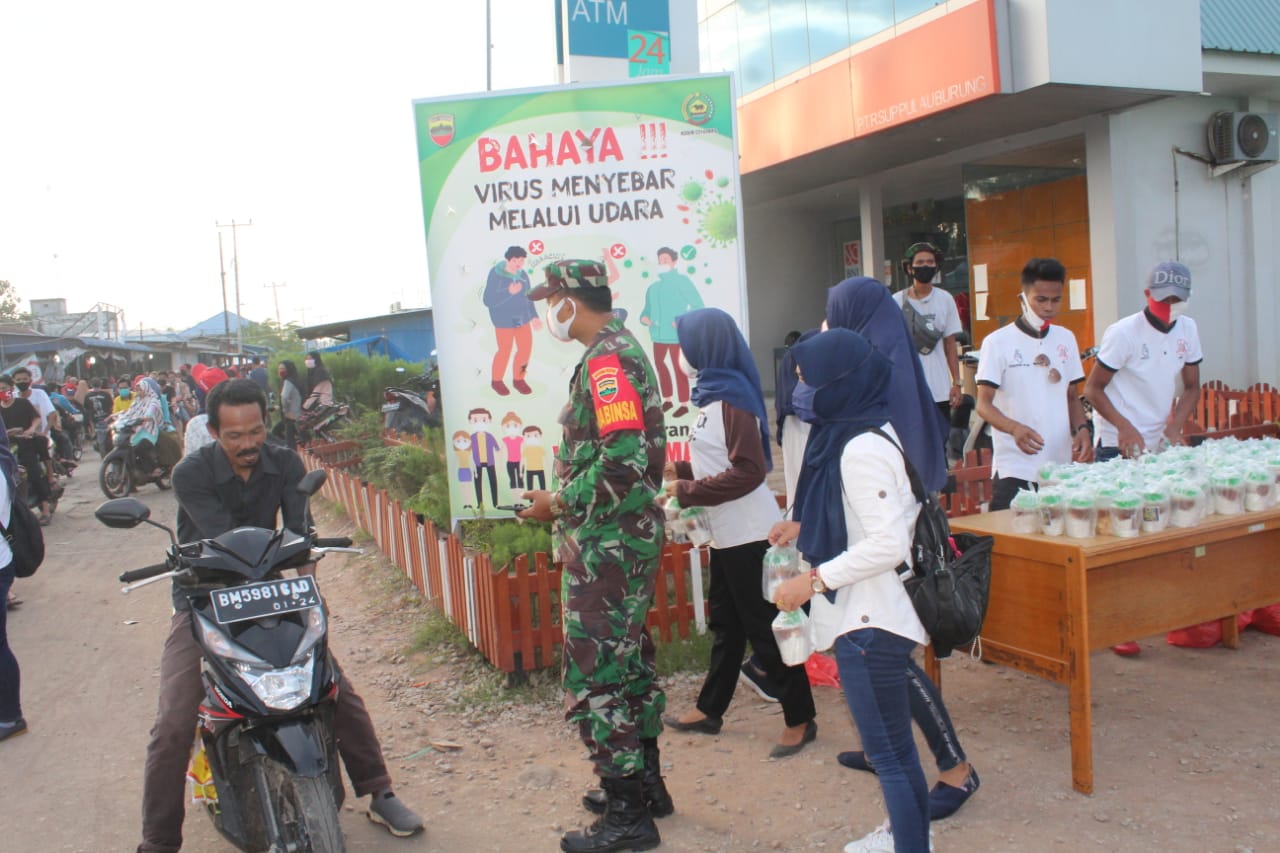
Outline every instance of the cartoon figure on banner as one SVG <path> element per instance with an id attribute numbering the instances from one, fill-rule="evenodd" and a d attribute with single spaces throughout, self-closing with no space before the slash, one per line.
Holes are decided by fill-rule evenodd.
<path id="1" fill-rule="evenodd" d="M 657 250 L 657 261 L 660 271 L 656 281 L 647 289 L 644 308 L 640 316 L 640 323 L 648 327 L 652 341 L 654 366 L 658 376 L 664 412 L 671 411 L 677 401 L 680 405 L 671 415 L 677 418 L 687 414 L 690 391 L 688 378 L 679 367 L 680 350 L 676 329 L 676 318 L 690 311 L 703 308 L 703 301 L 694 284 L 688 277 L 675 270 L 679 255 L 674 249 L 663 247 Z"/>
<path id="2" fill-rule="evenodd" d="M 612 289 L 621 276 L 616 261 L 625 257 L 627 253 L 625 245 L 621 243 L 616 243 L 604 249 L 603 254 L 607 270 L 607 282 L 611 289 L 612 299 L 616 302 L 620 295 L 618 291 Z M 624 308 L 618 307 L 613 310 L 614 315 L 621 321 L 625 322 L 629 312 Z"/>
<path id="3" fill-rule="evenodd" d="M 530 489 L 546 489 L 546 451 L 542 444 L 542 430 L 535 425 L 529 425 L 523 429 L 523 441 L 521 447 L 521 458 L 526 485 Z M 535 479 L 539 485 L 534 485 Z"/>
<path id="4" fill-rule="evenodd" d="M 457 464 L 457 478 L 459 483 L 464 486 L 471 483 L 473 479 L 471 445 L 471 437 L 467 432 L 460 430 L 454 433 L 452 437 L 452 444 Z"/>
<path id="5" fill-rule="evenodd" d="M 472 460 L 474 467 L 474 485 L 477 508 L 484 508 L 482 475 L 487 475 L 492 505 L 498 504 L 496 470 L 497 454 L 500 447 L 498 440 L 489 430 L 493 415 L 487 409 L 477 408 L 468 412 L 468 419 L 474 431 L 470 434 Z"/>
<path id="6" fill-rule="evenodd" d="M 508 478 L 508 485 L 510 489 L 524 488 L 524 481 L 522 469 L 522 449 L 523 439 L 522 430 L 523 424 L 519 416 L 514 412 L 508 412 L 504 417 L 501 424 L 504 432 L 502 442 L 505 446 L 507 456 L 506 467 Z"/>
<path id="7" fill-rule="evenodd" d="M 532 350 L 532 331 L 542 327 L 532 302 L 527 297 L 531 285 L 528 275 L 523 269 L 529 253 L 521 246 L 509 246 L 504 255 L 504 260 L 494 265 L 489 272 L 483 297 L 495 330 L 497 349 L 492 363 L 491 376 L 491 387 L 499 396 L 507 396 L 511 393 L 504 380 L 509 362 L 512 362 L 512 384 L 516 391 L 525 395 L 531 394 L 532 390 L 525 380 Z"/>

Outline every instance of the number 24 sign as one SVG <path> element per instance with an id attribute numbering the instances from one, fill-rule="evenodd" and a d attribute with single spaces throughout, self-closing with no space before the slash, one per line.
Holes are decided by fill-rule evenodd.
<path id="1" fill-rule="evenodd" d="M 629 68 L 629 78 L 670 74 L 670 52 L 669 35 L 663 32 L 630 30 L 628 34 Z"/>

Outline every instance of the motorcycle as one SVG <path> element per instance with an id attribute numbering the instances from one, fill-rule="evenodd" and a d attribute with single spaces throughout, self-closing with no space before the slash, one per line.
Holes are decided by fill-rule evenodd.
<path id="1" fill-rule="evenodd" d="M 297 422 L 297 443 L 306 444 L 317 440 L 327 443 L 338 441 L 336 430 L 351 421 L 351 408 L 347 403 L 336 402 L 332 404 L 320 404 L 311 409 L 304 408 L 301 416 Z"/>
<path id="2" fill-rule="evenodd" d="M 171 529 L 150 519 L 150 508 L 134 497 L 105 501 L 94 514 L 108 528 L 131 529 L 145 523 L 165 530 L 172 541 L 164 563 L 122 573 L 123 593 L 170 578 L 191 604 L 194 636 L 201 649 L 206 696 L 199 709 L 199 746 L 190 773 L 216 830 L 238 849 L 247 851 L 341 853 L 345 848 L 338 817 L 345 795 L 337 760 L 333 718 L 336 705 L 337 673 L 327 648 L 327 613 L 314 576 L 284 577 L 282 571 L 316 561 L 329 551 L 362 552 L 350 547 L 351 539 L 321 539 L 285 529 L 236 528 L 216 538 L 180 545 Z M 297 489 L 309 497 L 322 487 L 326 472 L 314 470 L 303 477 Z"/>
<path id="3" fill-rule="evenodd" d="M 384 391 L 385 402 L 381 408 L 384 418 L 384 428 L 405 433 L 421 433 L 426 427 L 438 427 L 442 424 L 439 403 L 439 380 L 437 371 L 434 366 L 421 374 L 408 380 L 405 386 L 389 386 Z M 404 368 L 397 368 L 397 372 L 404 372 Z"/>
<path id="4" fill-rule="evenodd" d="M 142 467 L 129 441 L 137 427 L 136 423 L 123 426 L 113 426 L 112 448 L 103 459 L 99 473 L 99 486 L 107 498 L 121 498 L 142 485 L 154 482 L 162 491 L 171 488 L 171 468 L 161 468 L 161 473 L 156 476 Z"/>

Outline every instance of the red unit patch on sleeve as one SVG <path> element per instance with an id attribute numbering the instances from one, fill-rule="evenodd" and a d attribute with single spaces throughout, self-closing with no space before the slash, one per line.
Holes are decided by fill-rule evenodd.
<path id="1" fill-rule="evenodd" d="M 602 435 L 621 430 L 643 430 L 644 425 L 641 401 L 637 391 L 623 370 L 618 355 L 608 355 L 590 359 L 588 363 L 588 379 L 594 402 L 598 431 Z"/>

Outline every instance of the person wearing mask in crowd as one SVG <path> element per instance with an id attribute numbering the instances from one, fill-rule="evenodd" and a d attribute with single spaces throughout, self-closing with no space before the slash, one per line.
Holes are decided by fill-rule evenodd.
<path id="1" fill-rule="evenodd" d="M 52 521 L 52 489 L 48 479 L 37 474 L 43 461 L 45 468 L 50 468 L 47 442 L 39 436 L 37 429 L 39 414 L 29 400 L 18 397 L 15 393 L 13 379 L 8 375 L 0 375 L 0 415 L 3 419 L 6 433 L 6 445 L 11 439 L 16 451 L 16 458 L 27 471 L 29 486 L 38 502 L 39 510 L 39 523 L 46 526 Z"/>
<path id="2" fill-rule="evenodd" d="M 117 383 L 117 391 L 112 410 L 113 415 L 124 413 L 129 409 L 134 401 L 129 381 L 128 379 L 120 379 Z"/>
<path id="3" fill-rule="evenodd" d="M 112 395 L 106 389 L 106 381 L 100 377 L 95 377 L 92 381 L 92 390 L 85 396 L 84 409 L 89 420 L 90 426 L 95 425 L 112 414 L 114 402 Z"/>
<path id="4" fill-rule="evenodd" d="M 280 380 L 280 410 L 283 435 L 290 449 L 296 449 L 297 439 L 297 423 L 302 413 L 303 393 L 301 383 L 295 363 L 290 360 L 282 360 L 277 367 L 277 374 Z"/>
<path id="5" fill-rule="evenodd" d="M 261 359 L 257 357 L 253 357 L 250 362 L 247 378 L 255 382 L 264 392 L 269 394 L 269 379 L 267 371 Z"/>
<path id="6" fill-rule="evenodd" d="M 771 627 L 778 609 L 761 595 L 764 556 L 769 546 L 764 535 L 781 517 L 776 501 L 765 479 L 772 466 L 767 416 L 759 376 L 750 349 L 732 317 L 719 308 L 703 308 L 684 314 L 676 320 L 681 353 L 680 366 L 692 383 L 691 400 L 700 410 L 689 441 L 691 461 L 668 462 L 663 470 L 668 492 L 683 507 L 706 507 L 713 542 L 710 553 L 709 623 L 714 635 L 709 667 L 693 711 L 664 718 L 664 724 L 677 731 L 718 734 L 739 680 L 746 645 L 750 641 L 754 660 L 777 689 L 786 725 L 769 757 L 782 758 L 796 754 L 816 737 L 815 707 L 804 665 L 784 665 Z"/>
<path id="7" fill-rule="evenodd" d="M 797 417 L 791 400 L 796 384 L 794 357 L 791 351 L 795 343 L 809 339 L 818 333 L 819 329 L 812 329 L 803 333 L 793 332 L 787 336 L 786 351 L 779 361 L 775 387 L 775 402 L 777 441 L 782 450 L 787 507 L 793 506 L 795 495 L 795 490 L 803 460 L 803 453 L 809 430 L 809 425 Z"/>
<path id="8" fill-rule="evenodd" d="M 10 608 L 11 589 L 15 579 L 15 571 L 12 565 L 13 553 L 6 538 L 0 536 L 0 742 L 24 733 L 29 729 L 22 712 L 20 694 L 20 667 L 7 638 L 7 613 Z M 17 461 L 11 452 L 7 435 L 0 434 L 0 521 L 7 531 L 11 522 L 12 505 L 16 492 Z"/>
<path id="9" fill-rule="evenodd" d="M 307 530 L 306 498 L 296 489 L 306 470 L 294 452 L 265 443 L 267 396 L 250 380 L 221 383 L 211 390 L 207 401 L 208 428 L 216 442 L 186 456 L 175 469 L 172 483 L 179 506 L 176 534 L 183 543 L 217 537 L 239 526 Z M 204 691 L 201 680 L 201 650 L 194 637 L 188 598 L 174 589 L 174 612 L 161 658 L 158 710 L 148 746 L 144 773 L 142 842 L 137 853 L 173 853 L 181 847 L 185 792 L 183 783 Z M 372 795 L 368 817 L 398 836 L 410 836 L 423 830 L 422 820 L 395 797 L 382 751 L 365 705 L 335 661 L 338 676 L 333 723 L 337 747 L 357 796 Z"/>
<path id="10" fill-rule="evenodd" d="M 1060 310 L 1065 288 L 1065 267 L 1054 258 L 1032 258 L 1022 269 L 1021 315 L 1011 323 L 986 336 L 983 343 L 976 378 L 978 389 L 977 413 L 993 428 L 993 485 L 989 511 L 1007 510 L 1018 490 L 1034 490 L 1039 467 L 1047 463 L 1087 462 L 1092 459 L 1091 437 L 1079 392 L 1084 376 L 1076 338 L 1070 330 L 1051 323 Z"/>
<path id="11" fill-rule="evenodd" d="M 329 406 L 334 404 L 334 389 L 330 374 L 324 366 L 323 361 L 319 353 L 308 353 L 304 359 L 304 365 L 307 370 L 307 396 L 303 404 L 303 410 L 312 410 L 320 406 Z"/>
<path id="12" fill-rule="evenodd" d="M 563 681 L 567 719 L 577 724 L 602 783 L 606 805 L 603 817 L 584 830 L 564 834 L 560 850 L 570 853 L 652 848 L 662 843 L 653 817 L 671 813 L 674 808 L 662 778 L 659 745 L 665 696 L 655 680 L 654 646 L 645 623 L 653 598 L 663 539 L 663 513 L 654 500 L 660 488 L 666 447 L 666 431 L 655 374 L 639 343 L 614 313 L 605 265 L 590 260 L 569 260 L 545 265 L 545 282 L 529 292 L 530 300 L 548 300 L 545 325 L 558 342 L 576 341 L 586 349 L 570 380 L 569 401 L 560 418 L 564 432 L 555 457 L 559 491 L 527 490 L 522 496 L 532 504 L 519 517 L 551 522 L 557 561 L 562 564 Z M 585 805 L 593 810 L 594 794 L 588 794 Z"/>
<path id="13" fill-rule="evenodd" d="M 1196 322 L 1184 313 L 1191 298 L 1191 274 L 1186 266 L 1173 260 L 1157 264 L 1148 275 L 1145 288 L 1146 308 L 1117 321 L 1104 331 L 1096 362 L 1085 385 L 1085 397 L 1094 408 L 1098 462 L 1122 456 L 1134 459 L 1145 452 L 1155 452 L 1166 446 L 1185 444 L 1184 427 L 1195 409 L 1200 395 L 1200 366 L 1203 354 Z M 1125 657 L 1140 654 L 1140 645 L 1131 641 L 1112 646 L 1115 653 Z"/>
<path id="14" fill-rule="evenodd" d="M 888 360 L 891 377 L 886 404 L 895 435 L 926 490 L 937 492 L 945 484 L 947 473 L 942 441 L 942 422 L 930 396 L 919 359 L 915 356 L 904 317 L 881 282 L 865 277 L 854 277 L 829 289 L 826 324 L 832 329 L 850 329 L 866 339 Z M 928 743 L 940 775 L 929 795 L 930 818 L 937 821 L 953 815 L 977 790 L 981 782 L 960 743 L 959 737 L 935 684 L 914 660 L 907 660 L 906 671 L 911 715 Z M 837 761 L 847 768 L 874 773 L 876 769 L 863 751 L 845 751 L 838 754 Z M 800 418 L 813 420 L 812 386 L 800 389 L 793 393 L 793 405 Z M 798 499 L 792 513 L 793 522 L 802 522 L 803 508 Z M 809 468 L 807 445 L 804 467 Z"/>
<path id="15" fill-rule="evenodd" d="M 870 834 L 844 847 L 846 853 L 925 853 L 930 850 L 930 795 L 912 734 L 908 671 L 914 649 L 930 641 L 898 573 L 910 560 L 913 528 L 919 509 L 888 408 L 894 365 L 862 336 L 844 329 L 833 329 L 794 347 L 799 381 L 796 392 L 812 424 L 798 493 L 802 523 L 780 522 L 768 536 L 775 545 L 794 542 L 813 570 L 780 584 L 775 595 L 778 608 L 791 612 L 815 595 L 833 592 L 840 623 L 834 647 L 842 688 L 868 761 L 877 773 L 889 819 Z"/>
<path id="16" fill-rule="evenodd" d="M 909 286 L 893 296 L 905 317 L 931 393 L 942 417 L 949 423 L 952 410 L 961 404 L 962 396 L 956 336 L 964 332 L 954 298 L 949 292 L 932 284 L 939 274 L 943 257 L 941 251 L 931 244 L 922 242 L 910 246 L 903 261 L 903 268 L 910 282 Z"/>
<path id="17" fill-rule="evenodd" d="M 136 458 L 143 469 L 149 472 L 152 478 L 158 477 L 162 472 L 156 452 L 156 446 L 160 431 L 164 428 L 165 422 L 162 398 L 155 386 L 155 382 L 148 377 L 140 376 L 134 387 L 131 406 L 116 420 L 117 429 L 132 425 L 136 427 L 130 437 L 130 443 Z"/>

